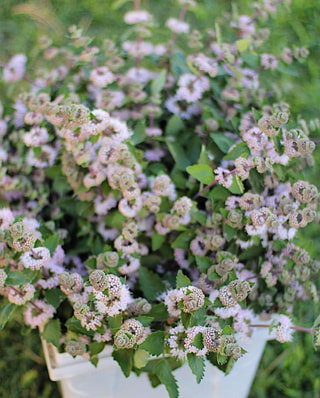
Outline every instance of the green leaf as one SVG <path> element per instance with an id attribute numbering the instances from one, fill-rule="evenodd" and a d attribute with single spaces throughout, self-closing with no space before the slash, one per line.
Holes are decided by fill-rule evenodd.
<path id="1" fill-rule="evenodd" d="M 212 133 L 211 132 L 210 137 L 213 141 L 219 148 L 224 154 L 228 153 L 229 149 L 233 144 L 234 146 L 234 140 L 224 134 L 218 133 Z"/>
<path id="2" fill-rule="evenodd" d="M 208 257 L 196 255 L 195 258 L 196 263 L 198 268 L 199 268 L 200 272 L 205 273 L 207 273 L 208 269 L 212 266 L 213 262 Z"/>
<path id="3" fill-rule="evenodd" d="M 169 398 L 178 398 L 179 394 L 177 382 L 174 376 L 173 376 L 171 368 L 168 362 L 169 361 L 164 360 L 160 362 L 155 366 L 154 372 L 161 382 L 163 384 L 164 384 L 169 395 Z"/>
<path id="4" fill-rule="evenodd" d="M 224 156 L 224 159 L 227 160 L 234 160 L 238 158 L 238 157 L 242 157 L 246 158 L 249 156 L 250 152 L 250 151 L 246 143 L 244 142 L 240 142 L 242 143 L 237 144 L 231 151 Z"/>
<path id="5" fill-rule="evenodd" d="M 94 336 L 95 332 L 91 330 L 87 330 L 87 329 L 81 326 L 81 324 L 80 320 L 79 320 L 74 317 L 73 317 L 69 319 L 68 320 L 65 324 L 65 325 L 69 331 L 80 334 L 83 334 L 91 337 Z"/>
<path id="6" fill-rule="evenodd" d="M 39 158 L 42 152 L 42 148 L 38 146 L 36 147 L 32 147 L 33 153 L 34 151 L 34 156 L 37 158 Z"/>
<path id="7" fill-rule="evenodd" d="M 209 199 L 214 201 L 221 200 L 221 201 L 225 201 L 230 195 L 229 191 L 225 188 L 219 185 L 218 185 L 212 189 L 209 195 Z"/>
<path id="8" fill-rule="evenodd" d="M 190 242 L 194 237 L 194 232 L 189 231 L 185 231 L 185 232 L 180 233 L 173 243 L 172 242 L 171 246 L 173 249 L 178 248 L 186 250 L 189 249 Z"/>
<path id="9" fill-rule="evenodd" d="M 105 224 L 111 227 L 116 228 L 121 230 L 122 228 L 123 223 L 128 219 L 124 216 L 118 211 L 113 211 L 105 217 L 104 222 L 105 220 Z"/>
<path id="10" fill-rule="evenodd" d="M 262 116 L 262 114 L 254 108 L 252 108 L 253 116 L 256 122 L 260 121 L 259 120 Z"/>
<path id="11" fill-rule="evenodd" d="M 182 270 L 179 270 L 176 277 L 176 288 L 178 289 L 184 287 L 186 287 L 192 285 L 192 283 L 190 279 L 185 275 L 183 274 Z"/>
<path id="12" fill-rule="evenodd" d="M 228 189 L 231 193 L 236 194 L 242 194 L 244 191 L 244 187 L 243 183 L 241 179 L 238 175 L 233 175 L 233 181 L 231 185 Z"/>
<path id="13" fill-rule="evenodd" d="M 176 165 L 178 169 L 184 171 L 189 166 L 191 162 L 185 154 L 185 152 L 183 148 L 178 143 L 171 141 L 167 139 L 166 142 L 170 153 L 175 161 Z"/>
<path id="14" fill-rule="evenodd" d="M 228 359 L 226 356 L 218 353 L 217 356 L 217 361 L 219 365 L 223 365 L 227 363 Z"/>
<path id="15" fill-rule="evenodd" d="M 105 343 L 103 342 L 97 342 L 95 341 L 90 344 L 90 356 L 94 356 L 99 354 L 104 349 L 105 345 Z"/>
<path id="16" fill-rule="evenodd" d="M 263 252 L 264 251 L 262 247 L 254 245 L 245 250 L 238 256 L 240 261 L 254 259 L 254 258 L 257 259 Z"/>
<path id="17" fill-rule="evenodd" d="M 189 366 L 192 372 L 196 377 L 196 380 L 198 384 L 200 383 L 204 376 L 205 366 L 205 361 L 204 357 L 200 356 L 196 356 L 195 354 L 188 354 L 187 357 Z"/>
<path id="18" fill-rule="evenodd" d="M 112 354 L 112 356 L 118 363 L 125 377 L 129 377 L 131 373 L 133 362 L 133 349 L 122 349 L 118 350 L 114 350 Z"/>
<path id="19" fill-rule="evenodd" d="M 260 194 L 262 193 L 264 189 L 264 185 L 263 181 L 264 177 L 259 174 L 256 169 L 251 169 L 249 175 L 249 179 L 250 183 L 255 191 Z"/>
<path id="20" fill-rule="evenodd" d="M 165 132 L 167 136 L 175 136 L 179 132 L 185 128 L 185 126 L 183 122 L 179 116 L 177 115 L 173 115 L 169 120 L 167 124 Z"/>
<path id="21" fill-rule="evenodd" d="M 13 314 L 13 313 L 17 307 L 17 306 L 12 303 L 8 303 L 0 308 L 0 330 L 3 329 L 7 322 Z"/>
<path id="22" fill-rule="evenodd" d="M 186 329 L 190 326 L 191 314 L 183 312 L 182 310 L 181 312 L 181 320 L 184 327 Z"/>
<path id="23" fill-rule="evenodd" d="M 191 316 L 190 322 L 190 326 L 204 326 L 206 322 L 207 318 L 206 311 L 206 307 L 203 307 L 198 310 L 192 313 Z M 211 304 L 210 300 L 206 298 L 205 301 L 208 300 L 209 304 L 208 303 L 205 305 L 211 305 Z M 202 336 L 201 339 L 201 347 L 197 347 L 199 348 L 203 348 L 202 340 Z"/>
<path id="24" fill-rule="evenodd" d="M 168 319 L 169 314 L 168 316 L 167 307 L 165 306 L 166 305 L 161 303 L 159 304 L 153 304 L 152 307 L 151 311 L 148 314 L 148 315 L 153 317 L 155 321 L 162 321 Z"/>
<path id="25" fill-rule="evenodd" d="M 230 325 L 228 325 L 224 327 L 221 333 L 221 335 L 231 335 L 233 331 Z"/>
<path id="26" fill-rule="evenodd" d="M 142 323 L 143 326 L 146 327 L 150 325 L 154 319 L 155 318 L 151 316 L 147 316 L 143 315 L 144 316 L 136 316 L 135 319 Z"/>
<path id="27" fill-rule="evenodd" d="M 144 121 L 141 121 L 135 126 L 133 136 L 132 134 L 131 140 L 132 142 L 135 146 L 139 144 L 145 140 L 146 134 L 145 129 L 145 125 Z"/>
<path id="28" fill-rule="evenodd" d="M 139 369 L 143 368 L 148 362 L 150 355 L 148 351 L 142 349 L 138 349 L 134 354 L 134 359 L 133 357 L 134 365 L 135 367 Z"/>
<path id="29" fill-rule="evenodd" d="M 59 244 L 60 238 L 59 234 L 56 234 L 51 236 L 44 241 L 44 245 L 50 252 L 51 256 L 52 256 L 56 249 Z"/>
<path id="30" fill-rule="evenodd" d="M 166 239 L 167 238 L 166 235 L 161 235 L 154 231 L 152 235 L 152 250 L 153 252 L 157 250 L 162 246 Z"/>
<path id="31" fill-rule="evenodd" d="M 207 185 L 211 184 L 214 180 L 214 175 L 211 167 L 205 164 L 196 164 L 198 165 L 193 165 L 186 168 L 186 170 L 189 174 L 202 183 L 206 184 Z"/>
<path id="32" fill-rule="evenodd" d="M 148 351 L 151 355 L 155 355 L 157 356 L 163 354 L 164 350 L 164 345 L 165 333 L 162 331 L 157 331 L 148 335 L 146 339 L 144 341 L 140 346 L 141 349 Z"/>
<path id="33" fill-rule="evenodd" d="M 156 95 L 160 93 L 162 90 L 164 86 L 166 81 L 167 72 L 165 69 L 161 71 L 155 80 L 154 79 L 151 85 L 151 91 L 152 95 Z"/>
<path id="34" fill-rule="evenodd" d="M 60 304 L 65 298 L 66 297 L 64 293 L 58 288 L 53 288 L 55 289 L 46 290 L 45 293 L 45 298 L 48 303 L 56 308 L 58 308 L 58 307 Z"/>
<path id="35" fill-rule="evenodd" d="M 77 201 L 76 204 L 76 211 L 79 216 L 86 217 L 91 216 L 93 213 L 93 206 L 92 202 L 86 201 Z"/>
<path id="36" fill-rule="evenodd" d="M 237 230 L 231 227 L 227 224 L 225 224 L 224 227 L 224 231 L 226 234 L 228 243 L 237 233 Z"/>
<path id="37" fill-rule="evenodd" d="M 60 320 L 58 319 L 52 319 L 54 320 L 49 320 L 44 327 L 43 333 L 41 335 L 47 342 L 52 344 L 57 347 L 59 347 L 59 343 L 61 336 L 61 327 Z"/>
<path id="38" fill-rule="evenodd" d="M 6 285 L 12 286 L 17 285 L 23 285 L 29 283 L 33 283 L 39 279 L 41 274 L 41 271 L 34 271 L 26 268 L 21 271 L 8 271 L 7 274 Z"/>
<path id="39" fill-rule="evenodd" d="M 243 52 L 247 50 L 251 43 L 251 39 L 247 38 L 245 39 L 241 39 L 236 41 L 237 48 L 239 52 Z"/>
<path id="40" fill-rule="evenodd" d="M 140 287 L 146 298 L 150 300 L 154 300 L 166 290 L 166 287 L 160 276 L 144 267 L 140 267 L 139 270 L 139 279 Z"/>
<path id="41" fill-rule="evenodd" d="M 121 313 L 112 317 L 110 315 L 108 318 L 108 325 L 112 332 L 116 332 L 117 330 L 121 328 L 123 322 L 123 318 Z"/>
<path id="42" fill-rule="evenodd" d="M 182 74 L 190 72 L 190 70 L 186 62 L 186 56 L 180 51 L 175 51 L 172 55 L 170 59 L 170 63 L 171 69 L 172 74 L 178 79 Z"/>

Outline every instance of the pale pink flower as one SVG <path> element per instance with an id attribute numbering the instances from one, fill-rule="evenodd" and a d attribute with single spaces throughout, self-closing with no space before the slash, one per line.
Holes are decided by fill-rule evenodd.
<path id="1" fill-rule="evenodd" d="M 47 304 L 43 301 L 39 300 L 35 300 L 34 302 L 35 306 L 31 305 L 30 303 L 28 307 L 24 313 L 24 316 L 26 324 L 31 326 L 33 328 L 44 325 L 50 318 L 52 318 L 56 310 L 55 309 L 52 305 Z"/>
<path id="2" fill-rule="evenodd" d="M 4 67 L 3 72 L 3 78 L 5 82 L 7 82 L 12 83 L 22 79 L 25 73 L 25 65 L 27 61 L 27 57 L 23 54 L 18 54 L 14 56 L 13 56 L 6 66 Z"/>
<path id="3" fill-rule="evenodd" d="M 166 23 L 165 25 L 172 31 L 175 33 L 189 33 L 190 27 L 188 23 L 181 21 L 175 18 L 169 18 Z"/>
<path id="4" fill-rule="evenodd" d="M 130 24 L 135 24 L 143 22 L 150 22 L 152 19 L 152 15 L 148 12 L 144 10 L 139 10 L 135 11 L 131 11 L 126 13 L 124 17 L 124 19 L 125 23 Z"/>

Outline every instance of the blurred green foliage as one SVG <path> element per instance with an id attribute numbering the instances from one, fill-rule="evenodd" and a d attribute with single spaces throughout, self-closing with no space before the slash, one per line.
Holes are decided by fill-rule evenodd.
<path id="1" fill-rule="evenodd" d="M 57 45 L 66 43 L 67 28 L 73 24 L 81 25 L 90 36 L 97 37 L 97 44 L 106 38 L 116 38 L 124 34 L 123 13 L 132 8 L 132 2 L 128 2 L 118 9 L 115 8 L 116 1 L 80 0 L 76 2 L 66 0 L 2 0 L 1 4 L 0 21 L 0 61 L 4 62 L 14 53 L 23 52 L 32 57 L 36 52 L 38 37 L 46 33 Z M 320 30 L 320 0 L 293 0 L 290 8 L 283 7 L 267 24 L 271 31 L 271 36 L 264 52 L 270 51 L 278 56 L 284 47 L 307 47 L 311 53 L 306 62 L 292 65 L 287 73 L 267 71 L 266 77 L 284 93 L 283 100 L 291 104 L 293 114 L 308 118 L 319 117 L 320 92 L 319 88 Z M 262 361 L 249 398 L 279 398 L 284 397 L 301 398 L 320 398 L 320 379 L 318 370 L 320 366 L 320 354 L 313 350 L 310 335 L 296 333 L 294 344 L 282 345 L 276 342 L 269 343 Z M 44 364 L 39 336 L 36 331 L 21 336 L 24 330 L 18 319 L 9 323 L 9 327 L 0 333 L 0 396 L 14 398 L 56 398 L 60 396 L 56 384 L 49 381 Z M 250 0 L 199 0 L 199 5 L 193 14 L 188 15 L 187 20 L 194 22 L 199 30 L 209 27 L 213 28 L 216 21 L 220 19 L 225 11 L 253 14 L 249 10 Z M 141 0 L 142 7 L 152 11 L 158 21 L 155 30 L 155 38 L 160 42 L 169 36 L 162 27 L 168 15 L 177 16 L 179 12 L 179 7 L 174 0 L 159 1 L 153 0 Z M 318 242 L 319 226 L 314 224 L 303 231 L 298 238 L 314 257 L 320 253 L 320 246 Z M 314 313 L 319 313 L 319 305 L 313 306 L 307 303 L 295 309 L 301 326 L 312 327 Z M 311 171 L 315 182 L 319 187 L 315 168 Z M 319 154 L 316 154 L 316 164 L 319 165 Z"/>

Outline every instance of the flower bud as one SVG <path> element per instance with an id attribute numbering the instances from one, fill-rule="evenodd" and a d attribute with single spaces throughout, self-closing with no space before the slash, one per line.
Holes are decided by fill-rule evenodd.
<path id="1" fill-rule="evenodd" d="M 121 329 L 116 333 L 116 334 L 114 338 L 114 345 L 119 349 L 128 349 L 133 348 L 136 343 L 136 339 L 134 335 L 128 331 Z"/>

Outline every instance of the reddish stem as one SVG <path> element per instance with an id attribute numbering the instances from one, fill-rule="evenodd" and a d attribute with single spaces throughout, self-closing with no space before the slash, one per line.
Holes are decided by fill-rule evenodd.
<path id="1" fill-rule="evenodd" d="M 313 333 L 313 329 L 312 328 L 308 328 L 293 326 L 290 327 L 290 328 L 296 331 L 306 332 L 309 333 Z M 273 325 L 265 324 L 251 324 L 248 326 L 252 327 L 263 328 L 271 328 L 269 327 Z"/>

